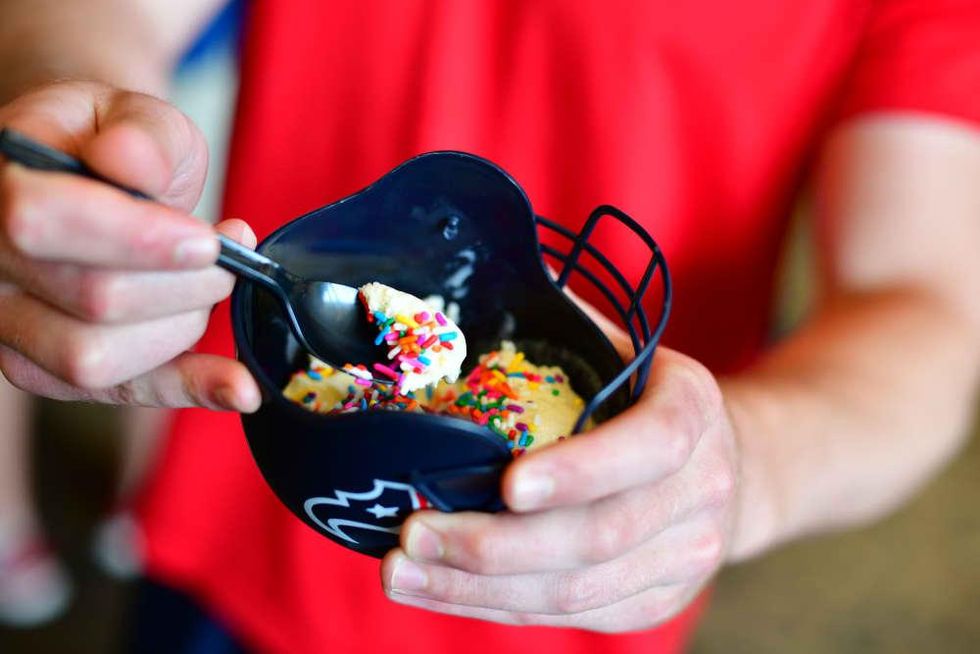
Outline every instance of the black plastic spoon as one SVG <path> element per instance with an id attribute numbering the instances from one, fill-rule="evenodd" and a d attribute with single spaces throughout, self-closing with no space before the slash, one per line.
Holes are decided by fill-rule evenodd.
<path id="1" fill-rule="evenodd" d="M 292 273 L 276 262 L 222 235 L 218 235 L 221 250 L 216 264 L 239 276 L 255 282 L 273 292 L 286 310 L 293 332 L 302 347 L 319 359 L 336 368 L 341 368 L 345 363 L 362 364 L 373 371 L 372 364 L 379 361 L 380 350 L 374 345 L 375 334 L 363 313 L 356 288 L 331 282 L 305 279 Z M 9 160 L 33 169 L 71 173 L 106 183 L 138 199 L 154 202 L 151 197 L 141 192 L 114 182 L 94 172 L 83 163 L 67 154 L 35 141 L 8 128 L 0 129 L 0 153 Z M 382 376 L 375 381 L 391 383 Z"/>

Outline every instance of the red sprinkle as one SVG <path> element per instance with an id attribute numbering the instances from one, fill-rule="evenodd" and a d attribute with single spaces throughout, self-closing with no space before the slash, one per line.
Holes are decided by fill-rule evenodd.
<path id="1" fill-rule="evenodd" d="M 394 370 L 387 366 L 376 362 L 373 366 L 375 370 L 394 380 L 397 380 L 399 376 Z"/>

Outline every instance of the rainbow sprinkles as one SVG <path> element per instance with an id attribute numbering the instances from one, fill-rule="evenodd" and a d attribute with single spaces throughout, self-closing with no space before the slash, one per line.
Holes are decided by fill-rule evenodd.
<path id="1" fill-rule="evenodd" d="M 379 328 L 374 344 L 386 350 L 387 363 L 373 363 L 373 373 L 364 366 L 345 365 L 344 370 L 356 378 L 358 385 L 370 386 L 372 378 L 389 380 L 395 387 L 397 394 L 405 395 L 444 379 L 453 383 L 459 376 L 462 364 L 466 356 L 466 341 L 458 327 L 441 312 L 434 309 L 421 299 L 388 286 L 374 282 L 361 286 L 359 296 L 365 307 L 368 320 Z"/>
<path id="2" fill-rule="evenodd" d="M 466 340 L 457 326 L 442 311 L 413 296 L 376 282 L 360 288 L 360 297 L 370 322 L 378 328 L 374 343 L 386 354 L 385 363 L 374 363 L 371 370 L 365 365 L 346 365 L 338 371 L 312 357 L 307 369 L 294 373 L 282 394 L 308 410 L 328 414 L 349 413 L 378 409 L 436 414 L 472 421 L 504 439 L 515 457 L 529 449 L 561 440 L 570 433 L 584 405 L 560 367 L 539 366 L 527 360 L 511 341 L 503 341 L 498 349 L 481 355 L 477 365 L 460 380 L 461 366 L 466 355 Z"/>

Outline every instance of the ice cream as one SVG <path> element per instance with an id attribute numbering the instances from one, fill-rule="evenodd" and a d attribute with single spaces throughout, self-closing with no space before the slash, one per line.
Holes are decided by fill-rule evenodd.
<path id="1" fill-rule="evenodd" d="M 459 376 L 466 353 L 465 337 L 453 321 L 421 299 L 383 284 L 373 282 L 360 287 L 360 297 L 366 308 L 369 320 L 375 323 L 379 331 L 374 344 L 384 347 L 391 364 L 375 364 L 373 373 L 365 367 L 344 367 L 347 371 L 359 379 L 386 378 L 393 382 L 399 395 L 409 393 L 444 380 L 454 382 Z"/>
<path id="2" fill-rule="evenodd" d="M 499 349 L 482 355 L 479 364 L 464 378 L 454 383 L 443 382 L 419 392 L 400 393 L 395 386 L 359 381 L 358 377 L 333 369 L 311 357 L 308 368 L 294 374 L 283 393 L 285 397 L 310 410 L 325 413 L 347 413 L 375 409 L 426 412 L 470 420 L 484 426 L 505 440 L 515 454 L 562 439 L 570 433 L 584 406 L 582 398 L 575 393 L 561 367 L 535 366 L 510 342 L 504 341 Z"/>
<path id="3" fill-rule="evenodd" d="M 508 341 L 504 341 L 499 350 L 482 355 L 476 368 L 456 384 L 443 384 L 436 391 L 427 408 L 435 412 L 464 417 L 484 425 L 509 441 L 510 446 L 519 451 L 528 447 L 549 444 L 570 434 L 584 406 L 584 401 L 572 388 L 563 370 L 557 366 L 539 366 L 530 361 Z"/>

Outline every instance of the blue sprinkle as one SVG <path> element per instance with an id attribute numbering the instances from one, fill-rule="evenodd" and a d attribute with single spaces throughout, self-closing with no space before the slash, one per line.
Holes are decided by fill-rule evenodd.
<path id="1" fill-rule="evenodd" d="M 374 343 L 377 347 L 383 342 L 384 338 L 390 330 L 390 326 L 386 325 L 379 333 L 377 337 L 374 339 Z"/>
<path id="2" fill-rule="evenodd" d="M 509 450 L 512 450 L 513 449 L 515 445 L 514 441 L 508 440 L 507 442 L 507 446 Z"/>
<path id="3" fill-rule="evenodd" d="M 420 362 L 426 365 L 431 365 L 431 359 L 425 356 L 421 355 L 420 354 L 417 358 Z"/>
<path id="4" fill-rule="evenodd" d="M 439 337 L 441 341 L 449 341 L 457 339 L 458 333 L 456 332 L 449 332 L 440 335 Z"/>
<path id="5" fill-rule="evenodd" d="M 349 394 L 353 394 L 356 393 L 356 389 L 354 385 L 349 385 L 347 390 Z"/>
<path id="6" fill-rule="evenodd" d="M 554 383 L 555 381 L 554 377 L 549 375 L 550 376 L 546 376 L 545 380 L 549 383 Z"/>
<path id="7" fill-rule="evenodd" d="M 426 395 L 426 399 L 431 401 L 433 397 L 434 393 L 433 387 L 430 385 L 425 387 Z"/>
<path id="8" fill-rule="evenodd" d="M 366 410 L 368 407 L 366 398 L 362 397 L 361 402 L 361 410 Z"/>
<path id="9" fill-rule="evenodd" d="M 373 314 L 375 318 L 379 323 L 383 323 L 387 320 L 387 316 L 383 313 L 379 311 L 375 311 Z"/>
<path id="10" fill-rule="evenodd" d="M 526 447 L 528 443 L 528 435 L 527 431 L 526 431 L 521 434 L 518 444 L 521 447 Z"/>
<path id="11" fill-rule="evenodd" d="M 507 377 L 524 377 L 524 373 L 522 372 L 514 372 L 510 373 L 507 373 Z"/>
<path id="12" fill-rule="evenodd" d="M 314 370 L 309 370 L 307 374 L 310 378 L 314 380 L 319 381 L 323 379 L 322 375 L 318 372 Z"/>

